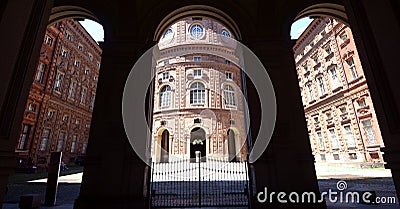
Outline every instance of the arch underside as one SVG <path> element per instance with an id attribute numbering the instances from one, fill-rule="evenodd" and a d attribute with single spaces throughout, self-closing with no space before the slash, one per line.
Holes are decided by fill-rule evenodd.
<path id="1" fill-rule="evenodd" d="M 345 10 L 344 6 L 336 4 L 328 3 L 322 3 L 318 4 L 315 4 L 304 9 L 295 17 L 295 21 L 296 21 L 302 18 L 309 17 L 318 17 L 325 16 L 337 19 L 339 20 L 348 26 L 348 17 Z"/>

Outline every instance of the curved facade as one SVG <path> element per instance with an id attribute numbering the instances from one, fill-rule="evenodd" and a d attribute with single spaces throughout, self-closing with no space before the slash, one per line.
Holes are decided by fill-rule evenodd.
<path id="1" fill-rule="evenodd" d="M 195 151 L 200 151 L 202 157 L 210 157 L 228 160 L 244 160 L 246 155 L 245 143 L 246 139 L 244 116 L 245 103 L 243 103 L 241 70 L 238 66 L 239 59 L 235 55 L 235 41 L 231 32 L 221 24 L 211 18 L 186 18 L 171 25 L 164 33 L 159 42 L 160 56 L 156 68 L 156 81 L 154 94 L 152 144 L 152 153 L 153 161 L 166 162 L 174 158 L 195 158 Z"/>

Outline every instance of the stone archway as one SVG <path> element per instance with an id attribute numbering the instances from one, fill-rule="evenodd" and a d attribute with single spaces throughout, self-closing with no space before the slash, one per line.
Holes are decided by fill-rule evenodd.
<path id="1" fill-rule="evenodd" d="M 202 161 L 206 161 L 206 154 L 207 156 L 206 150 L 207 142 L 206 133 L 204 129 L 199 127 L 196 127 L 192 129 L 190 133 L 190 158 L 192 159 L 196 159 L 196 152 L 200 152 L 201 154 L 201 159 Z"/>
<path id="2" fill-rule="evenodd" d="M 169 159 L 170 135 L 169 131 L 165 129 L 166 130 L 162 131 L 160 138 L 158 143 L 159 143 L 160 154 L 159 159 L 160 162 L 168 162 L 169 160 Z"/>

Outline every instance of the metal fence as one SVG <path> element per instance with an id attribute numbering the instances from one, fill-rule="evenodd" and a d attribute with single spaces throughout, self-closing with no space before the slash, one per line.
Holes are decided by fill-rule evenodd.
<path id="1" fill-rule="evenodd" d="M 166 163 L 152 163 L 150 199 L 152 208 L 185 207 L 227 207 L 231 206 L 247 208 L 249 204 L 249 185 L 247 167 L 247 162 L 231 162 L 215 159 L 209 159 L 205 162 L 191 162 L 189 158 Z"/>

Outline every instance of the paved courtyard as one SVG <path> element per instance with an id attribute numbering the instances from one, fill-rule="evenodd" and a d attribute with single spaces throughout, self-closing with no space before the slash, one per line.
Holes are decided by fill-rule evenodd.
<path id="1" fill-rule="evenodd" d="M 319 179 L 320 192 L 331 190 L 339 192 L 337 184 L 339 180 L 344 180 L 346 184 L 346 189 L 342 192 L 351 191 L 358 191 L 363 192 L 368 191 L 372 191 L 376 193 L 377 197 L 396 197 L 394 186 L 391 178 L 390 171 L 381 168 L 369 169 L 352 168 L 332 166 L 319 166 L 316 167 L 317 175 Z M 76 199 L 79 193 L 81 178 L 82 180 L 82 173 L 80 172 L 75 174 L 67 175 L 60 177 L 59 192 L 57 198 L 57 206 L 53 207 L 46 207 L 42 206 L 41 208 L 66 209 L 72 209 L 74 200 Z M 45 178 L 38 179 L 20 182 L 14 182 L 9 185 L 9 191 L 5 198 L 4 209 L 17 209 L 18 205 L 19 197 L 24 194 L 32 193 L 41 194 L 43 201 L 45 190 Z M 367 205 L 369 204 L 332 203 L 328 202 L 328 208 L 333 209 L 362 208 L 360 209 L 389 208 L 399 208 L 397 197 L 395 200 L 397 204 L 375 204 Z"/>

